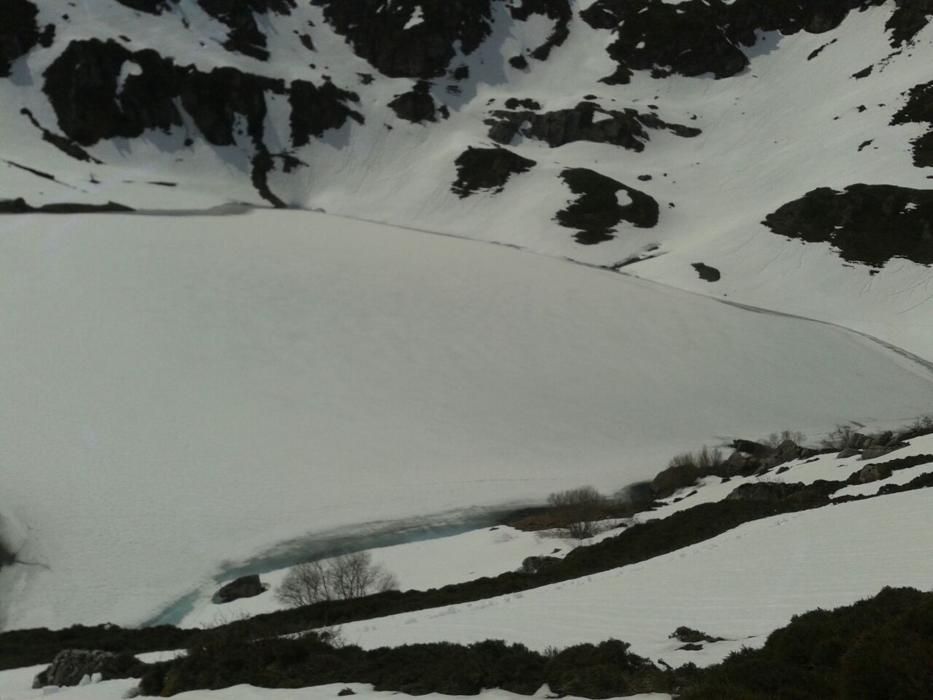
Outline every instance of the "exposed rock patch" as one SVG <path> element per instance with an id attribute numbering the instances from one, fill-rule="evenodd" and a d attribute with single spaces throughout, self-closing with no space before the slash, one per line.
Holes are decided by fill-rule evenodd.
<path id="1" fill-rule="evenodd" d="M 58 118 L 59 126 L 68 138 L 83 146 L 90 146 L 103 139 L 118 137 L 138 137 L 147 128 L 166 130 L 181 124 L 181 116 L 173 101 L 178 94 L 178 86 L 173 64 L 152 50 L 132 52 L 113 40 L 105 41 L 91 39 L 71 42 L 46 71 L 44 89 Z M 118 93 L 120 70 L 127 61 L 140 67 L 138 74 L 129 76 Z"/>
<path id="2" fill-rule="evenodd" d="M 691 644 L 713 643 L 723 641 L 723 638 L 709 635 L 701 631 L 685 626 L 680 626 L 668 637 L 684 643 Z"/>
<path id="3" fill-rule="evenodd" d="M 387 106 L 400 118 L 413 123 L 433 122 L 438 120 L 438 108 L 429 91 L 429 84 L 423 81 L 419 81 L 413 90 L 396 96 Z"/>
<path id="4" fill-rule="evenodd" d="M 231 51 L 238 52 L 264 61 L 268 59 L 269 55 L 265 36 L 257 24 L 256 15 L 271 12 L 279 14 L 288 14 L 295 6 L 295 0 L 237 0 L 233 3 L 229 0 L 196 0 L 204 11 L 227 26 L 230 30 L 224 47 Z"/>
<path id="5" fill-rule="evenodd" d="M 889 185 L 855 184 L 840 192 L 826 187 L 813 190 L 799 199 L 784 205 L 767 217 L 763 223 L 775 233 L 807 242 L 827 242 L 834 246 L 844 260 L 880 267 L 896 256 L 927 265 L 933 264 L 933 191 L 913 189 Z"/>
<path id="6" fill-rule="evenodd" d="M 319 138 L 329 129 L 340 129 L 350 118 L 362 125 L 364 118 L 359 112 L 349 107 L 347 103 L 359 103 L 358 94 L 340 89 L 330 82 L 326 82 L 319 87 L 308 81 L 297 80 L 292 83 L 289 97 L 291 109 L 290 125 L 293 146 L 303 146 L 310 142 L 311 136 Z"/>
<path id="7" fill-rule="evenodd" d="M 611 240 L 616 226 L 624 219 L 639 228 L 653 227 L 658 223 L 659 209 L 657 202 L 651 196 L 587 168 L 568 168 L 561 172 L 560 177 L 577 197 L 556 215 L 555 220 L 562 226 L 578 230 L 575 237 L 578 243 L 589 245 Z M 630 202 L 620 205 L 618 192 L 624 192 Z"/>
<path id="8" fill-rule="evenodd" d="M 501 192 L 511 175 L 525 173 L 536 165 L 535 161 L 520 156 L 504 148 L 478 148 L 470 147 L 455 160 L 458 176 L 451 189 L 461 198 L 467 197 L 480 190 L 487 190 L 494 194 Z"/>
<path id="9" fill-rule="evenodd" d="M 115 0 L 121 4 L 135 10 L 154 15 L 158 15 L 163 12 L 171 9 L 170 0 Z M 176 2 L 179 0 L 171 0 L 171 2 Z"/>
<path id="10" fill-rule="evenodd" d="M 454 46 L 459 41 L 462 53 L 469 54 L 477 49 L 490 32 L 491 0 L 396 0 L 390 4 L 380 0 L 316 0 L 323 7 L 326 20 L 338 33 L 346 37 L 356 54 L 368 61 L 381 72 L 390 77 L 433 78 L 443 76 L 456 52 Z"/>
<path id="11" fill-rule="evenodd" d="M 569 22 L 573 14 L 568 0 L 519 0 L 509 7 L 512 18 L 522 21 L 529 19 L 534 14 L 538 14 L 554 20 L 555 25 L 553 30 L 544 43 L 530 52 L 531 57 L 537 60 L 546 60 L 549 56 L 552 49 L 563 44 L 569 35 Z"/>
<path id="12" fill-rule="evenodd" d="M 537 574 L 547 568 L 559 562 L 559 558 L 551 556 L 530 556 L 523 559 L 520 571 L 527 574 Z"/>
<path id="13" fill-rule="evenodd" d="M 40 29 L 38 23 L 38 10 L 35 5 L 27 0 L 4 0 L 2 12 L 2 23 L 0 23 L 0 78 L 9 76 L 12 63 L 17 59 L 32 50 L 40 42 Z"/>
<path id="14" fill-rule="evenodd" d="M 394 0 L 391 4 L 380 0 L 315 0 L 323 7 L 326 20 L 340 34 L 345 36 L 356 54 L 370 62 L 374 67 L 387 76 L 429 79 L 444 76 L 458 49 L 464 55 L 471 55 L 490 34 L 493 17 L 493 3 L 501 0 Z M 519 0 L 509 5 L 510 16 L 517 21 L 524 21 L 534 14 L 545 16 L 554 21 L 554 29 L 542 45 L 530 50 L 530 56 L 540 60 L 546 59 L 553 47 L 562 44 L 569 34 L 568 24 L 573 14 L 568 0 Z M 455 79 L 463 79 L 466 75 L 457 75 Z"/>
<path id="15" fill-rule="evenodd" d="M 131 654 L 119 654 L 98 650 L 73 649 L 60 651 L 55 657 L 49 667 L 37 675 L 33 683 L 33 688 L 41 688 L 47 686 L 78 686 L 85 677 L 89 678 L 98 675 L 101 680 L 107 680 L 119 678 L 138 677 L 146 666 Z"/>
<path id="16" fill-rule="evenodd" d="M 914 164 L 918 167 L 933 167 L 933 81 L 918 85 L 909 91 L 908 100 L 904 107 L 895 114 L 891 125 L 911 123 L 926 123 L 930 128 L 926 133 L 913 141 L 913 156 Z"/>
<path id="17" fill-rule="evenodd" d="M 786 36 L 801 31 L 820 33 L 834 29 L 842 23 L 851 11 L 882 4 L 885 0 L 840 0 L 836 2 L 806 2 L 802 0 L 740 0 L 730 3 L 719 0 L 694 0 L 673 4 L 657 0 L 598 0 L 580 14 L 594 28 L 615 30 L 616 38 L 607 50 L 618 65 L 615 73 L 603 81 L 612 84 L 628 83 L 634 70 L 650 70 L 656 78 L 676 74 L 691 76 L 710 74 L 716 78 L 726 78 L 737 74 L 748 68 L 749 60 L 743 48 L 756 44 L 758 32 L 779 31 Z M 905 14 L 887 27 L 899 38 L 914 33 L 917 14 L 912 10 L 901 10 Z M 903 0 L 902 7 L 910 4 Z"/>
<path id="18" fill-rule="evenodd" d="M 258 575 L 246 575 L 238 578 L 221 587 L 212 597 L 213 604 L 222 604 L 245 598 L 254 597 L 263 593 L 268 589 L 263 585 Z"/>
<path id="19" fill-rule="evenodd" d="M 29 109 L 23 107 L 19 112 L 25 116 L 42 135 L 43 140 L 52 145 L 70 157 L 80 161 L 100 164 L 101 162 L 75 143 L 68 139 L 45 128 L 41 125 Z"/>
<path id="20" fill-rule="evenodd" d="M 933 17 L 933 0 L 895 0 L 897 7 L 886 25 L 886 29 L 890 32 L 892 45 L 896 47 L 913 41 L 917 34 L 927 26 Z"/>
<path id="21" fill-rule="evenodd" d="M 285 205 L 268 190 L 267 177 L 276 163 L 263 142 L 268 95 L 287 95 L 290 101 L 292 133 L 295 145 L 305 145 L 312 136 L 321 136 L 326 130 L 340 127 L 350 118 L 361 122 L 363 117 L 346 103 L 358 101 L 357 96 L 328 83 L 318 87 L 304 80 L 292 83 L 244 72 L 232 67 L 218 67 L 207 73 L 190 66 L 181 66 L 149 49 L 133 52 L 116 42 L 92 39 L 72 42 L 46 71 L 44 89 L 56 114 L 60 128 L 69 141 L 85 146 L 116 137 L 134 138 L 151 129 L 167 132 L 183 125 L 181 107 L 190 117 L 207 142 L 216 146 L 251 145 L 252 181 L 261 195 L 276 206 Z M 123 69 L 128 63 L 137 69 L 121 80 Z"/>
<path id="22" fill-rule="evenodd" d="M 129 212 L 134 210 L 130 207 L 113 202 L 99 205 L 71 203 L 56 203 L 37 206 L 30 205 L 22 197 L 11 200 L 0 200 L 0 214 L 14 214 L 35 213 L 58 214 L 93 213 L 114 212 Z"/>
<path id="23" fill-rule="evenodd" d="M 489 136 L 497 142 L 508 146 L 519 133 L 524 137 L 544 141 L 553 148 L 575 141 L 587 141 L 617 145 L 638 152 L 643 151 L 649 138 L 649 130 L 666 130 L 682 137 L 693 137 L 702 133 L 699 129 L 665 122 L 653 113 L 640 113 L 633 109 L 620 111 L 604 109 L 594 102 L 582 101 L 573 108 L 541 113 L 533 111 L 513 111 L 497 110 L 484 122 L 490 127 Z"/>
<path id="24" fill-rule="evenodd" d="M 708 282 L 718 282 L 721 278 L 721 274 L 718 269 L 705 264 L 701 262 L 691 264 L 696 271 L 701 279 Z"/>
<path id="25" fill-rule="evenodd" d="M 263 61 L 268 60 L 267 39 L 255 17 L 269 13 L 288 14 L 296 5 L 295 0 L 238 0 L 234 2 L 227 0 L 195 0 L 203 11 L 226 26 L 229 30 L 227 38 L 223 45 L 227 50 L 249 56 Z M 158 16 L 167 11 L 172 11 L 180 0 L 116 0 L 122 4 L 135 10 Z"/>

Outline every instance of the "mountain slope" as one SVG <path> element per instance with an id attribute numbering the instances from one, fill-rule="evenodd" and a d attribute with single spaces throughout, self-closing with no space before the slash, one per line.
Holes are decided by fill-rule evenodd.
<path id="1" fill-rule="evenodd" d="M 524 0 L 512 2 L 299 2 L 254 0 L 233 10 L 208 0 L 96 0 L 71 13 L 48 1 L 17 0 L 18 14 L 3 43 L 9 77 L 0 81 L 4 136 L 0 167 L 0 197 L 36 206 L 52 202 L 114 202 L 142 209 L 199 209 L 233 201 L 308 208 L 517 245 L 602 266 L 628 265 L 627 271 L 688 290 L 853 327 L 933 358 L 929 213 L 914 214 L 908 192 L 929 193 L 929 63 L 933 38 L 928 2 L 865 0 L 838 3 L 710 2 Z M 820 237 L 807 234 L 817 214 L 771 226 L 762 223 L 781 209 L 827 188 L 839 194 L 860 183 L 867 186 L 857 201 L 846 201 Z M 856 253 L 867 239 L 874 252 L 868 259 Z M 566 173 L 592 172 L 572 185 Z"/>

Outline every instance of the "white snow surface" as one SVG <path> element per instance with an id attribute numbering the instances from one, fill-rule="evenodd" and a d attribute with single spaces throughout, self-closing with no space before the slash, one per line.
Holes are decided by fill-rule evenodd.
<path id="1" fill-rule="evenodd" d="M 763 519 L 747 523 L 710 540 L 633 565 L 524 592 L 464 604 L 346 624 L 340 628 L 343 640 L 369 648 L 410 643 L 444 641 L 468 643 L 491 638 L 520 643 L 542 650 L 556 642 L 567 645 L 617 638 L 631 643 L 635 653 L 676 666 L 688 662 L 709 666 L 742 647 L 761 647 L 770 632 L 789 623 L 792 616 L 818 607 L 832 608 L 875 595 L 884 586 L 910 586 L 929 591 L 933 580 L 933 561 L 930 557 L 930 514 L 933 510 L 933 489 L 926 489 Z M 668 637 L 681 624 L 727 640 L 707 645 L 700 651 L 677 650 L 681 643 Z"/>
<path id="2" fill-rule="evenodd" d="M 45 667 L 40 666 L 31 668 L 0 672 L 0 692 L 5 700 L 36 700 L 53 696 L 58 700 L 124 700 L 137 683 L 134 679 L 106 681 L 74 687 L 48 687 L 40 689 L 32 689 L 31 684 L 33 677 Z M 374 691 L 370 685 L 354 683 L 325 685 L 295 689 L 272 689 L 243 685 L 212 691 L 204 690 L 181 693 L 175 696 L 183 700 L 332 700 L 344 687 L 354 690 L 354 698 L 360 700 L 384 700 L 413 697 L 401 693 L 386 691 Z M 423 700 L 450 700 L 455 697 L 473 700 L 525 700 L 529 697 L 492 688 L 473 696 L 455 696 L 432 693 L 416 696 Z M 650 693 L 625 696 L 628 700 L 670 700 L 671 696 L 664 694 Z M 544 685 L 532 698 L 545 698 L 551 696 Z M 565 696 L 569 700 L 579 700 L 572 696 Z"/>
<path id="3" fill-rule="evenodd" d="M 19 557 L 34 564 L 0 571 L 0 595 L 8 628 L 88 622 L 141 623 L 170 601 L 210 583 L 224 568 L 265 552 L 276 543 L 366 521 L 382 521 L 462 508 L 541 499 L 550 492 L 587 483 L 608 491 L 655 474 L 673 453 L 727 436 L 767 434 L 777 426 L 826 432 L 842 420 L 908 420 L 933 404 L 929 370 L 858 335 L 817 323 L 747 311 L 648 282 L 509 249 L 308 213 L 267 211 L 225 216 L 25 216 L 0 219 L 1 424 L 7 427 L 0 448 L 0 511 L 26 535 Z"/>
<path id="4" fill-rule="evenodd" d="M 381 566 L 394 575 L 400 590 L 437 588 L 448 584 L 496 575 L 519 568 L 524 558 L 531 556 L 563 556 L 579 542 L 560 538 L 554 533 L 527 532 L 504 526 L 494 526 L 470 531 L 457 535 L 370 549 L 373 564 Z M 261 576 L 262 583 L 268 587 L 264 594 L 220 604 L 212 603 L 211 598 L 218 585 L 205 586 L 192 604 L 192 609 L 179 622 L 180 627 L 212 627 L 240 618 L 287 608 L 277 599 L 275 593 L 289 571 L 287 567 L 264 572 Z"/>

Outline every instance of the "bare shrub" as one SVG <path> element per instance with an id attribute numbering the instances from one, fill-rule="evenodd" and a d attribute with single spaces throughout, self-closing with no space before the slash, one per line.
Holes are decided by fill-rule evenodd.
<path id="1" fill-rule="evenodd" d="M 933 415 L 926 415 L 918 418 L 908 426 L 906 432 L 913 437 L 916 437 L 928 434 L 933 433 Z"/>
<path id="2" fill-rule="evenodd" d="M 598 528 L 596 523 L 604 513 L 606 505 L 606 499 L 590 485 L 551 494 L 548 498 L 549 505 L 561 512 L 567 522 L 565 529 L 568 535 L 577 539 L 584 539 L 597 534 Z"/>
<path id="3" fill-rule="evenodd" d="M 782 430 L 783 431 L 771 433 L 763 442 L 768 446 L 772 448 L 776 448 L 786 441 L 791 441 L 797 445 L 803 445 L 807 437 L 803 433 L 798 431 Z"/>
<path id="4" fill-rule="evenodd" d="M 821 446 L 825 449 L 838 450 L 842 450 L 849 446 L 857 432 L 851 424 L 840 424 L 824 438 L 821 441 Z"/>
<path id="5" fill-rule="evenodd" d="M 710 448 L 704 445 L 701 449 L 695 452 L 688 452 L 677 455 L 670 460 L 669 464 L 669 468 L 673 468 L 694 467 L 701 470 L 707 470 L 721 466 L 724 461 L 723 452 L 718 448 Z"/>
<path id="6" fill-rule="evenodd" d="M 297 607 L 330 600 L 359 598 L 374 593 L 395 589 L 398 585 L 397 579 L 381 565 L 372 563 L 371 555 L 367 552 L 358 552 L 339 556 L 332 559 L 301 563 L 291 568 L 276 592 L 279 601 L 291 607 Z"/>

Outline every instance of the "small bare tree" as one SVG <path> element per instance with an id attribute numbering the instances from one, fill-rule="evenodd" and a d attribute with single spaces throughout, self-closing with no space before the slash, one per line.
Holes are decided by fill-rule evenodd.
<path id="1" fill-rule="evenodd" d="M 277 590 L 276 594 L 279 601 L 291 607 L 297 607 L 329 600 L 356 598 L 378 592 L 395 589 L 398 585 L 397 579 L 381 565 L 372 563 L 371 555 L 367 552 L 358 552 L 339 556 L 329 560 L 306 562 L 292 567 Z"/>
<path id="2" fill-rule="evenodd" d="M 591 486 L 577 488 L 551 494 L 548 499 L 548 503 L 559 512 L 567 522 L 565 528 L 569 536 L 579 539 L 584 539 L 597 534 L 598 530 L 596 523 L 604 513 L 606 504 L 605 498 Z"/>

